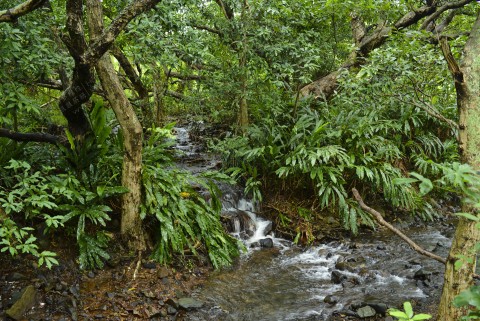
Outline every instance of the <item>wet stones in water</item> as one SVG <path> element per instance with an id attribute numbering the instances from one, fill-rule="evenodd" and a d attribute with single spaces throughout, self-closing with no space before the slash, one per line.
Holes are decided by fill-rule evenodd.
<path id="1" fill-rule="evenodd" d="M 347 280 L 347 276 L 343 274 L 339 271 L 337 270 L 333 270 L 331 274 L 331 282 L 335 284 L 341 284 L 342 282 Z"/>
<path id="2" fill-rule="evenodd" d="M 419 280 L 425 281 L 426 280 L 430 280 L 431 276 L 432 276 L 432 272 L 427 270 L 423 267 L 421 268 L 415 272 L 414 277 L 414 279 Z"/>
<path id="3" fill-rule="evenodd" d="M 367 306 L 362 307 L 357 310 L 356 312 L 360 318 L 367 318 L 372 317 L 376 315 L 376 310 L 371 307 L 367 305 Z"/>
<path id="4" fill-rule="evenodd" d="M 336 304 L 337 302 L 338 304 L 338 298 L 335 296 L 331 295 L 327 295 L 324 299 L 323 301 L 328 304 L 332 305 L 332 306 Z"/>
<path id="5" fill-rule="evenodd" d="M 266 239 L 261 239 L 259 242 L 261 247 L 264 248 L 273 248 L 273 240 L 270 238 L 264 238 Z"/>
<path id="6" fill-rule="evenodd" d="M 31 285 L 25 288 L 21 296 L 13 305 L 13 306 L 6 311 L 7 316 L 15 320 L 22 320 L 24 315 L 28 310 L 34 306 L 36 298 L 36 289 Z"/>
<path id="7" fill-rule="evenodd" d="M 338 262 L 335 264 L 335 268 L 338 270 L 343 271 L 353 272 L 355 271 L 355 267 L 349 262 L 343 261 L 342 262 Z"/>

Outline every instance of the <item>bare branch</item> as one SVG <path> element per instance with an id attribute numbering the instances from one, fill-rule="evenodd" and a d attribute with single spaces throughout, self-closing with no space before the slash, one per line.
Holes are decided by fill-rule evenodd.
<path id="1" fill-rule="evenodd" d="M 21 133 L 12 131 L 4 128 L 0 128 L 0 137 L 8 138 L 16 141 L 31 142 L 43 142 L 52 144 L 56 144 L 55 145 L 61 141 L 61 137 L 53 135 L 46 133 Z"/>
<path id="2" fill-rule="evenodd" d="M 28 0 L 12 8 L 4 10 L 0 10 L 0 22 L 15 22 L 18 18 L 31 12 L 37 9 L 49 1 L 47 0 Z"/>
<path id="3" fill-rule="evenodd" d="M 462 0 L 455 2 L 451 3 L 447 3 L 440 7 L 423 22 L 420 28 L 422 29 L 426 29 L 429 24 L 438 18 L 441 14 L 447 10 L 459 8 L 464 6 L 469 3 L 475 1 L 473 0 Z"/>
<path id="4" fill-rule="evenodd" d="M 193 25 L 192 27 L 196 29 L 208 31 L 208 32 L 216 34 L 220 36 L 223 36 L 223 32 L 221 32 L 221 31 L 208 26 L 202 25 Z"/>
<path id="5" fill-rule="evenodd" d="M 353 188 L 352 191 L 354 197 L 357 201 L 361 209 L 362 209 L 372 215 L 377 221 L 381 225 L 387 228 L 391 231 L 396 234 L 406 242 L 410 245 L 410 247 L 419 253 L 423 255 L 433 259 L 443 264 L 446 264 L 446 260 L 443 258 L 435 254 L 425 250 L 404 234 L 399 230 L 389 223 L 383 219 L 382 215 L 377 211 L 367 206 L 364 202 L 359 193 L 357 189 Z"/>

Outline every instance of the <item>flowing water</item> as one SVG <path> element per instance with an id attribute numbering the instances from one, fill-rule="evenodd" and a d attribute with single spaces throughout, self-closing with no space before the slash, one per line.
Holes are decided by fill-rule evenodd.
<path id="1" fill-rule="evenodd" d="M 360 308 L 368 305 L 381 314 L 388 307 L 397 307 L 407 300 L 415 300 L 420 308 L 434 302 L 440 293 L 443 269 L 442 264 L 422 256 L 412 250 L 401 240 L 388 231 L 364 232 L 354 238 L 307 248 L 299 247 L 286 240 L 275 237 L 271 230 L 272 224 L 257 215 L 253 204 L 242 198 L 240 193 L 233 188 L 224 187 L 224 203 L 223 216 L 229 220 L 232 234 L 243 241 L 247 249 L 235 267 L 213 273 L 208 282 L 193 295 L 206 303 L 207 308 L 189 314 L 188 320 L 273 320 L 328 320 L 339 314 L 357 316 Z M 441 256 L 446 257 L 453 228 L 450 224 L 440 223 L 434 225 L 417 224 L 414 228 L 410 227 L 405 233 L 423 247 Z M 194 145 L 189 142 L 187 134 L 183 139 L 184 152 L 191 153 Z"/>

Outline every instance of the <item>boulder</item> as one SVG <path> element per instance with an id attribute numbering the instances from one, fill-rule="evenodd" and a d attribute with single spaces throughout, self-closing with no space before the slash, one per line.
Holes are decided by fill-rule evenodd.
<path id="1" fill-rule="evenodd" d="M 347 276 L 346 276 L 339 271 L 337 270 L 333 270 L 331 274 L 331 279 L 332 283 L 337 284 L 339 284 L 346 280 L 347 280 Z"/>
<path id="2" fill-rule="evenodd" d="M 263 248 L 272 248 L 273 246 L 273 240 L 270 238 L 264 238 L 266 239 L 262 239 L 258 242 L 260 242 L 260 246 Z"/>

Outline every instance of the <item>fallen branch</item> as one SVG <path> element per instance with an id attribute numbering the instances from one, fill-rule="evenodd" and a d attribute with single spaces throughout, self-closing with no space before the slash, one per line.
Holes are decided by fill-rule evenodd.
<path id="1" fill-rule="evenodd" d="M 406 235 L 389 223 L 383 219 L 382 215 L 377 211 L 371 208 L 365 204 L 359 193 L 357 189 L 353 188 L 352 190 L 354 197 L 357 201 L 361 208 L 362 209 L 372 215 L 377 221 L 381 225 L 387 228 L 397 235 L 409 244 L 412 249 L 423 255 L 433 259 L 446 265 L 446 259 L 427 251 L 418 245 Z"/>

